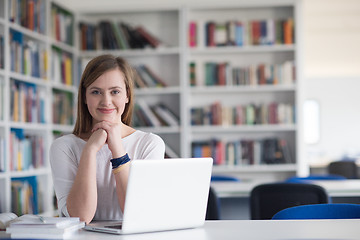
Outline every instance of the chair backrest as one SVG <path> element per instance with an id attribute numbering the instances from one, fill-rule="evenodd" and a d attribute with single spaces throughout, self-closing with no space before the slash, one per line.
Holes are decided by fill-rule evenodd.
<path id="1" fill-rule="evenodd" d="M 312 205 L 305 205 L 287 208 L 275 214 L 272 219 L 276 220 L 307 219 L 345 219 L 360 218 L 360 204 L 314 204 Z"/>
<path id="2" fill-rule="evenodd" d="M 346 180 L 347 178 L 343 176 L 334 174 L 326 174 L 324 175 L 310 175 L 306 177 L 302 177 L 294 176 L 287 179 L 286 182 L 293 183 L 309 183 L 309 181 L 314 180 Z"/>
<path id="3" fill-rule="evenodd" d="M 358 178 L 358 169 L 356 164 L 355 161 L 348 161 L 342 160 L 344 161 L 336 161 L 329 163 L 328 168 L 328 173 L 333 174 L 335 174 L 343 176 L 349 179 L 353 179 Z"/>
<path id="4" fill-rule="evenodd" d="M 309 204 L 328 203 L 329 199 L 325 189 L 317 185 L 312 184 L 294 183 L 271 183 L 269 184 L 262 184 L 257 186 L 253 188 L 250 194 L 250 213 L 251 219 L 257 220 L 264 219 L 271 219 L 273 215 L 282 210 L 286 208 L 301 205 Z"/>
<path id="5" fill-rule="evenodd" d="M 215 191 L 212 187 L 210 187 L 209 192 L 207 207 L 206 216 L 205 220 L 220 220 L 220 201 Z"/>

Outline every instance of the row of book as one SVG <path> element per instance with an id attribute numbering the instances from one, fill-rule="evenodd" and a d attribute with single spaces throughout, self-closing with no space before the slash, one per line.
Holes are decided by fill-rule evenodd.
<path id="1" fill-rule="evenodd" d="M 224 126 L 233 125 L 246 125 L 269 124 L 295 124 L 295 108 L 294 104 L 273 102 L 268 104 L 254 104 L 252 103 L 244 105 L 228 106 L 224 106 L 219 102 L 215 102 L 205 107 L 195 107 L 191 108 L 191 125 L 220 125 Z"/>
<path id="2" fill-rule="evenodd" d="M 281 64 L 261 64 L 239 67 L 231 66 L 231 64 L 227 62 L 223 62 L 219 63 L 215 62 L 207 62 L 204 64 L 198 64 L 192 61 L 189 65 L 190 77 L 190 86 L 247 86 L 270 85 L 290 85 L 295 83 L 296 79 L 296 70 L 294 61 L 286 61 Z"/>
<path id="3" fill-rule="evenodd" d="M 137 88 L 166 87 L 167 83 L 163 81 L 163 79 L 150 68 L 146 65 L 145 64 L 141 64 L 133 67 L 136 69 L 137 75 L 135 78 L 135 87 Z"/>
<path id="4" fill-rule="evenodd" d="M 35 77 L 40 78 L 46 79 L 47 77 L 48 66 L 47 64 L 48 54 L 45 46 L 38 43 L 32 40 L 26 38 L 22 33 L 17 31 L 11 30 L 10 33 L 10 47 L 11 71 Z"/>
<path id="5" fill-rule="evenodd" d="M 168 107 L 165 104 L 159 103 L 152 105 L 148 104 L 144 99 L 137 99 L 137 100 L 134 106 L 133 123 L 135 127 L 150 127 L 171 126 L 175 126 L 173 127 L 179 126 L 180 121 L 178 116 Z"/>
<path id="6" fill-rule="evenodd" d="M 82 50 L 113 49 L 140 49 L 148 47 L 153 48 L 159 47 L 162 43 L 162 41 L 149 32 L 145 27 L 141 26 L 131 26 L 130 24 L 123 22 L 113 22 L 104 20 L 99 22 L 98 24 L 92 24 L 83 22 L 79 23 L 80 33 L 80 42 Z"/>
<path id="7" fill-rule="evenodd" d="M 205 141 L 198 141 L 192 142 L 192 157 L 213 157 L 215 166 L 216 165 L 239 166 L 244 165 L 278 164 L 287 164 L 294 163 L 288 143 L 286 140 L 278 138 L 267 138 L 263 139 L 244 139 L 227 141 L 216 139 L 212 139 Z"/>
<path id="8" fill-rule="evenodd" d="M 11 211 L 17 215 L 28 214 L 37 214 L 42 211 L 41 196 L 42 194 L 40 190 L 36 176 L 28 176 L 30 177 L 12 178 L 11 185 L 11 200 L 12 198 L 11 207 Z"/>
<path id="9" fill-rule="evenodd" d="M 5 158 L 6 160 L 6 149 L 5 140 L 3 136 L 0 136 L 0 172 L 5 172 L 7 170 L 6 167 Z M 0 205 L 1 207 L 1 203 Z"/>
<path id="10" fill-rule="evenodd" d="M 69 12 L 61 8 L 54 4 L 52 4 L 51 11 L 51 27 L 52 25 L 51 31 L 52 37 L 58 41 L 60 41 L 70 45 L 73 45 L 73 31 L 74 19 L 73 15 Z"/>
<path id="11" fill-rule="evenodd" d="M 45 89 L 38 86 L 34 84 L 15 80 L 12 80 L 10 84 L 11 93 L 10 96 L 10 119 L 15 122 L 23 122 L 42 123 L 46 123 L 45 116 L 45 106 L 46 96 Z"/>
<path id="12" fill-rule="evenodd" d="M 24 27 L 36 32 L 40 33 L 45 34 L 46 30 L 46 0 L 10 0 L 9 3 L 9 20 Z"/>
<path id="13" fill-rule="evenodd" d="M 295 40 L 294 33 L 294 21 L 291 17 L 287 19 L 277 19 L 257 20 L 243 21 L 231 20 L 224 22 L 207 21 L 203 25 L 195 21 L 190 21 L 188 29 L 189 39 L 189 47 L 205 46 L 209 47 L 222 46 L 237 46 L 260 45 L 289 44 L 293 44 Z M 200 36 L 201 32 L 198 28 L 204 28 L 204 36 Z"/>
<path id="14" fill-rule="evenodd" d="M 54 47 L 52 49 L 52 56 L 51 61 L 52 71 L 51 75 L 52 77 L 52 81 L 55 83 L 59 83 L 70 86 L 77 84 L 74 80 L 73 75 L 73 62 L 72 55 L 58 48 Z"/>
<path id="15" fill-rule="evenodd" d="M 10 149 L 9 154 L 10 152 L 10 171 L 20 171 L 38 168 L 44 167 L 45 163 L 45 151 L 44 140 L 43 136 L 35 135 L 25 134 L 23 129 L 11 129 L 9 145 Z"/>
<path id="16" fill-rule="evenodd" d="M 4 37 L 4 36 L 0 34 L 0 69 L 4 69 L 5 65 L 4 58 L 5 52 Z"/>
<path id="17" fill-rule="evenodd" d="M 73 101 L 74 97 L 72 93 L 64 91 L 56 90 L 54 88 L 52 98 L 53 96 L 52 103 L 52 108 L 57 110 L 53 112 L 53 123 L 56 124 L 68 125 L 72 125 L 74 120 L 74 114 Z"/>

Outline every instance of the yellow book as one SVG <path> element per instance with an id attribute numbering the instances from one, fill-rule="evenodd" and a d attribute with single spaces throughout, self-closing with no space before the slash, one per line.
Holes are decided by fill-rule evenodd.
<path id="1" fill-rule="evenodd" d="M 72 84 L 72 61 L 70 57 L 66 57 L 65 62 L 65 81 L 66 85 L 67 85 L 71 86 Z"/>
<path id="2" fill-rule="evenodd" d="M 14 122 L 18 122 L 19 120 L 19 92 L 15 85 L 14 87 L 13 98 L 14 103 L 13 116 L 13 120 Z"/>
<path id="3" fill-rule="evenodd" d="M 17 170 L 20 171 L 22 170 L 22 154 L 20 150 L 18 150 L 17 159 L 17 164 L 18 162 L 17 166 Z"/>

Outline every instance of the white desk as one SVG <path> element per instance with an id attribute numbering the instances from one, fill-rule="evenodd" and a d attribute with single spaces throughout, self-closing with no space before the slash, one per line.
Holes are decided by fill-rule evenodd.
<path id="1" fill-rule="evenodd" d="M 320 181 L 309 181 L 309 183 L 317 184 L 325 188 L 328 193 L 330 197 L 360 197 L 360 180 L 322 180 Z M 243 181 L 238 182 L 212 182 L 211 185 L 213 187 L 220 198 L 233 197 L 249 197 L 252 189 L 257 185 L 261 184 L 266 182 L 256 181 Z"/>
<path id="2" fill-rule="evenodd" d="M 71 239 L 88 240 L 96 240 L 100 239 L 109 240 L 115 239 L 122 240 L 238 240 L 242 239 L 247 240 L 267 240 L 284 239 L 289 240 L 293 239 L 312 240 L 319 239 L 323 240 L 338 239 L 346 239 L 351 240 L 360 239 L 360 219 L 347 219 L 343 220 L 295 220 L 291 221 L 285 220 L 247 220 L 225 221 L 207 221 L 203 227 L 194 229 L 183 230 L 162 232 L 125 235 L 116 235 L 92 232 L 82 230 L 75 236 Z"/>

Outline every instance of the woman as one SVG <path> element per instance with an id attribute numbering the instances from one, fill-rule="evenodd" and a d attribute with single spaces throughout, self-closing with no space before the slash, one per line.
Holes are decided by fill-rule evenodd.
<path id="1" fill-rule="evenodd" d="M 164 158 L 165 144 L 159 136 L 133 129 L 130 125 L 133 107 L 133 70 L 124 59 L 110 55 L 104 55 L 95 58 L 88 63 L 82 75 L 78 92 L 78 108 L 77 117 L 73 133 L 56 139 L 52 144 L 50 151 L 50 161 L 53 177 L 55 191 L 57 198 L 60 215 L 65 216 L 78 217 L 87 223 L 93 220 L 121 220 L 123 214 L 128 176 L 130 159 L 157 159 Z"/>

